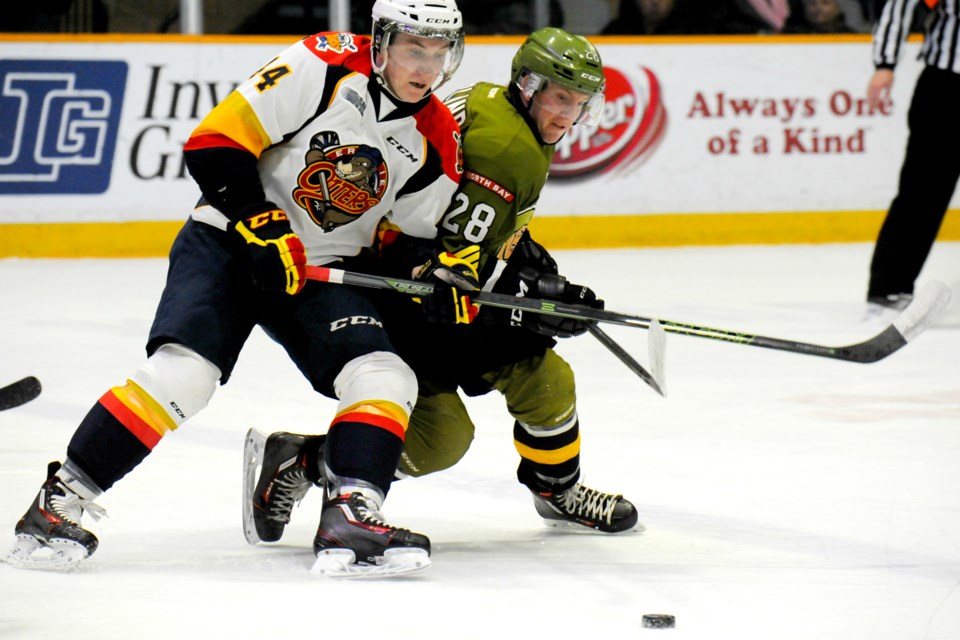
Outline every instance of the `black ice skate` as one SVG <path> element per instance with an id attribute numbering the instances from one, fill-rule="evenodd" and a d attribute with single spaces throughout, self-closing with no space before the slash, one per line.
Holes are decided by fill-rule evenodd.
<path id="1" fill-rule="evenodd" d="M 867 299 L 866 309 L 863 317 L 863 321 L 869 324 L 875 324 L 884 326 L 894 321 L 900 314 L 913 300 L 913 295 L 906 293 L 870 296 Z"/>
<path id="2" fill-rule="evenodd" d="M 546 492 L 532 492 L 536 509 L 548 526 L 562 526 L 585 527 L 608 533 L 615 533 L 633 529 L 641 532 L 646 528 L 638 522 L 638 513 L 634 505 L 620 495 L 606 494 L 578 483 L 564 491 L 556 493 Z"/>
<path id="3" fill-rule="evenodd" d="M 92 555 L 98 547 L 98 540 L 94 534 L 80 526 L 81 516 L 86 511 L 96 520 L 106 513 L 101 507 L 81 498 L 65 486 L 55 474 L 62 465 L 58 462 L 51 462 L 48 467 L 48 478 L 43 484 L 34 502 L 17 524 L 15 530 L 17 541 L 6 557 L 7 563 L 24 568 L 57 568 L 72 565 Z"/>
<path id="4" fill-rule="evenodd" d="M 913 301 L 913 294 L 907 293 L 898 293 L 894 294 L 869 296 L 867 300 L 868 304 L 874 306 L 897 311 L 901 311 L 907 307 Z"/>
<path id="5" fill-rule="evenodd" d="M 301 501 L 314 482 L 308 475 L 307 458 L 304 446 L 307 441 L 316 438 L 322 440 L 326 436 L 306 436 L 283 432 L 273 433 L 264 439 L 263 433 L 250 429 L 245 447 L 245 461 L 248 471 L 245 475 L 245 489 L 244 508 L 248 508 L 253 527 L 246 523 L 245 532 L 249 543 L 278 541 L 282 536 L 285 526 L 290 523 L 293 507 Z M 256 465 L 261 465 L 261 471 L 254 490 L 248 491 L 246 486 L 251 484 Z"/>
<path id="6" fill-rule="evenodd" d="M 320 522 L 313 546 L 317 559 L 312 569 L 313 573 L 331 576 L 364 577 L 384 577 L 416 573 L 424 570 L 430 566 L 430 541 L 426 536 L 389 525 L 383 519 L 376 500 L 358 491 L 353 493 L 329 497 L 324 504 Z"/>

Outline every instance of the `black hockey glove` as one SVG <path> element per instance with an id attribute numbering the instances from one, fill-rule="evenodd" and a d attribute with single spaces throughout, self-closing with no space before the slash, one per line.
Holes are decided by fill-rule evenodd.
<path id="1" fill-rule="evenodd" d="M 271 203 L 267 203 L 242 213 L 241 218 L 231 226 L 244 244 L 248 255 L 252 279 L 264 291 L 284 291 L 292 296 L 302 290 L 306 280 L 306 258 L 304 246 L 301 240 L 292 230 L 286 213 Z"/>
<path id="2" fill-rule="evenodd" d="M 569 304 L 578 304 L 600 309 L 604 309 L 604 301 L 598 299 L 593 291 L 588 287 L 570 283 L 561 275 L 549 273 L 539 273 L 529 268 L 520 269 L 519 276 L 522 284 L 526 289 L 526 297 L 554 300 Z M 528 329 L 550 337 L 565 338 L 583 334 L 594 321 L 539 314 L 524 310 L 522 317 L 521 324 Z"/>
<path id="3" fill-rule="evenodd" d="M 427 321 L 442 324 L 470 324 L 478 313 L 478 306 L 471 301 L 467 292 L 479 289 L 479 282 L 475 263 L 479 256 L 479 250 L 475 245 L 453 254 L 442 251 L 438 252 L 422 265 L 416 278 L 434 285 L 434 291 L 420 300 Z"/>
<path id="4" fill-rule="evenodd" d="M 597 299 L 593 291 L 587 287 L 570 283 L 562 276 L 558 275 L 558 264 L 544 247 L 532 239 L 529 233 L 525 233 L 512 252 L 505 270 L 494 288 L 494 292 L 586 305 L 603 309 L 604 302 Z M 519 325 L 546 336 L 563 338 L 580 335 L 586 331 L 591 321 L 538 314 L 528 311 L 515 310 L 508 316 L 492 308 L 484 311 L 493 322 L 507 321 L 512 325 Z"/>

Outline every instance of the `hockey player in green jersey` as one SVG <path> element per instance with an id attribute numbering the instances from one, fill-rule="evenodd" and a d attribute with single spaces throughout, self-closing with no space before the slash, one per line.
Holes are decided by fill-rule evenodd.
<path id="1" fill-rule="evenodd" d="M 609 533 L 641 528 L 636 508 L 620 495 L 601 492 L 580 484 L 580 433 L 572 368 L 554 351 L 555 338 L 580 335 L 588 329 L 584 321 L 486 307 L 480 309 L 473 324 L 457 325 L 423 321 L 433 309 L 389 292 L 382 294 L 382 314 L 393 344 L 418 375 L 419 395 L 407 431 L 398 477 L 421 476 L 451 467 L 463 457 L 472 442 L 475 428 L 457 389 L 472 397 L 496 390 L 502 394 L 514 422 L 514 442 L 521 459 L 517 478 L 531 490 L 537 511 L 548 524 L 587 527 Z M 445 101 L 460 124 L 464 154 L 464 177 L 438 228 L 437 242 L 448 252 L 476 264 L 483 290 L 603 306 L 589 288 L 567 282 L 546 250 L 531 238 L 527 228 L 545 184 L 555 145 L 574 125 L 596 124 L 603 107 L 604 78 L 600 56 L 591 42 L 557 28 L 544 28 L 532 34 L 515 54 L 509 87 L 483 82 L 451 94 Z M 294 496 L 299 499 L 310 485 L 289 481 L 307 461 L 302 452 L 309 449 L 303 436 L 279 432 L 268 437 L 264 464 L 251 505 L 257 525 L 277 539 L 289 520 Z M 419 255 L 435 254 L 436 246 L 382 227 L 382 257 L 394 274 L 409 277 Z M 450 349 L 456 350 L 458 366 L 454 372 L 449 366 Z M 451 317 L 444 313 L 433 320 Z"/>

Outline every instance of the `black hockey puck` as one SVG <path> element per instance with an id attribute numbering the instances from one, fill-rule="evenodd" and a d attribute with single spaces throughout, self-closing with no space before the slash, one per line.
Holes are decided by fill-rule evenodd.
<path id="1" fill-rule="evenodd" d="M 675 628 L 675 616 L 668 614 L 644 614 L 642 617 L 642 623 L 644 628 Z"/>

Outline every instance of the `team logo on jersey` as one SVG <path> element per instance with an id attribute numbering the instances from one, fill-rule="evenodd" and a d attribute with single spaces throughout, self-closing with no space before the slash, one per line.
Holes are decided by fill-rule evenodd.
<path id="1" fill-rule="evenodd" d="M 666 130 L 667 114 L 663 104 L 659 81 L 651 70 L 642 66 L 637 76 L 633 77 L 609 67 L 603 67 L 606 78 L 605 105 L 599 126 L 576 125 L 558 142 L 550 173 L 551 178 L 583 178 L 596 173 L 624 174 L 636 170 L 655 150 Z"/>
<path id="2" fill-rule="evenodd" d="M 109 185 L 128 65 L 121 61 L 33 60 L 2 59 L 0 63 L 0 194 L 89 194 L 105 192 Z"/>
<path id="3" fill-rule="evenodd" d="M 298 186 L 293 192 L 293 198 L 326 233 L 353 221 L 380 202 L 388 184 L 388 173 L 381 150 L 367 145 L 341 145 L 338 134 L 330 130 L 316 134 L 311 140 L 311 146 L 305 157 L 306 168 L 298 175 Z"/>
<path id="4" fill-rule="evenodd" d="M 317 36 L 315 44 L 316 51 L 325 52 L 329 51 L 340 54 L 346 51 L 357 52 L 358 49 L 354 41 L 353 35 L 348 33 L 330 33 Z"/>

